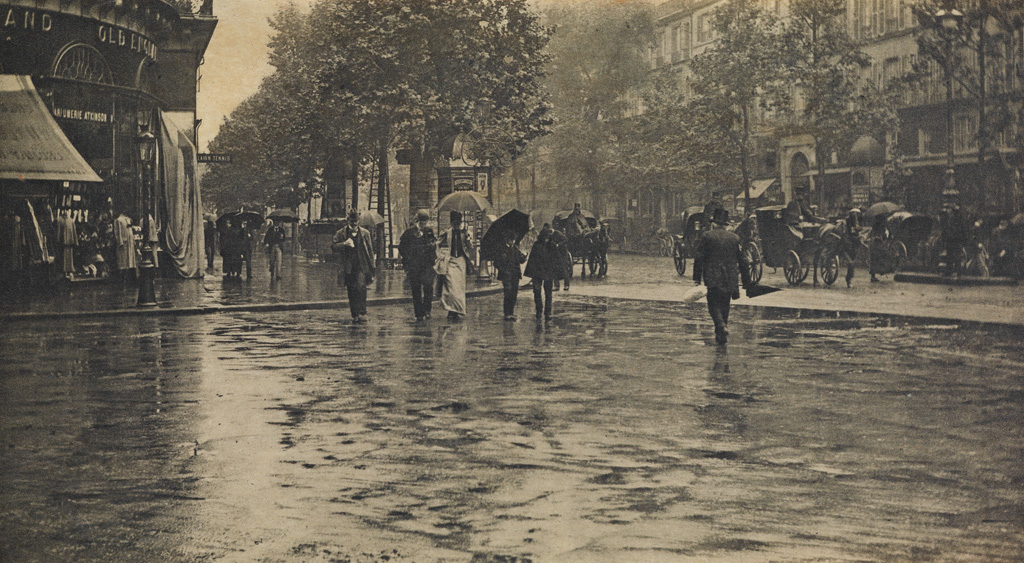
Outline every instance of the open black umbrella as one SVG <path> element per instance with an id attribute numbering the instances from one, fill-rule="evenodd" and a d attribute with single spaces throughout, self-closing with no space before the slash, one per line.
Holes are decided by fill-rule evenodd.
<path id="1" fill-rule="evenodd" d="M 294 223 L 299 221 L 299 217 L 291 211 L 286 209 L 277 209 L 268 214 L 267 219 L 272 220 L 275 222 L 284 223 Z"/>
<path id="2" fill-rule="evenodd" d="M 498 258 L 507 238 L 509 233 L 515 236 L 515 241 L 517 245 L 530 229 L 530 216 L 523 212 L 513 209 L 495 220 L 481 238 L 480 247 L 480 259 L 485 260 L 494 260 Z"/>
<path id="3" fill-rule="evenodd" d="M 255 212 L 242 211 L 244 212 L 227 212 L 217 219 L 217 226 L 218 230 L 224 230 L 226 227 L 226 222 L 230 220 L 233 224 L 237 225 L 241 222 L 246 222 L 248 228 L 253 229 L 260 227 L 263 222 L 263 217 Z"/>

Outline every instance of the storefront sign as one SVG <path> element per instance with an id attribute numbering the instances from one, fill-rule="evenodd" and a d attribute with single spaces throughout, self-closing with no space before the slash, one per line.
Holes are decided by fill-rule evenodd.
<path id="1" fill-rule="evenodd" d="M 102 123 L 109 123 L 111 120 L 109 114 L 101 112 L 90 111 L 79 109 L 73 109 L 54 107 L 52 111 L 54 116 L 59 119 L 64 119 Z"/>
<path id="2" fill-rule="evenodd" d="M 0 11 L 4 16 L 4 29 L 15 28 L 33 31 L 50 32 L 53 27 L 53 18 L 50 14 L 39 12 L 34 10 L 19 8 L 9 8 L 5 11 Z"/>
<path id="3" fill-rule="evenodd" d="M 199 153 L 198 153 L 197 156 L 197 161 L 200 163 L 232 163 L 232 155 L 228 154 Z"/>
<path id="4" fill-rule="evenodd" d="M 149 39 L 128 30 L 101 24 L 98 29 L 98 38 L 101 42 L 143 54 L 155 61 L 157 57 L 157 46 Z"/>

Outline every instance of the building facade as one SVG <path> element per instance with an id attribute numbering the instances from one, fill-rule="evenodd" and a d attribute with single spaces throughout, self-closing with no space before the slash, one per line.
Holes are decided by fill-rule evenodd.
<path id="1" fill-rule="evenodd" d="M 956 184 L 965 203 L 976 213 L 994 213 L 1020 209 L 1020 154 L 1014 140 L 1017 130 L 1011 123 L 993 141 L 982 166 L 978 163 L 978 108 L 964 87 L 956 87 L 952 102 L 947 102 L 943 68 L 929 63 L 927 76 L 904 93 L 898 110 L 900 125 L 896 135 L 880 133 L 851 140 L 826 163 L 825 178 L 818 178 L 814 141 L 810 135 L 777 136 L 772 130 L 758 132 L 768 141 L 755 159 L 754 184 L 780 189 L 779 196 L 785 202 L 802 195 L 828 213 L 836 213 L 853 206 L 862 206 L 886 199 L 897 199 L 911 210 L 928 213 L 937 211 L 946 182 L 948 143 L 953 142 Z M 860 78 L 880 86 L 904 79 L 919 63 L 917 36 L 921 32 L 912 9 L 913 0 L 846 0 L 845 22 L 847 31 L 872 62 Z M 678 74 L 680 88 L 690 92 L 690 60 L 716 41 L 711 26 L 712 12 L 726 0 L 671 0 L 656 7 L 656 43 L 650 57 L 652 69 L 666 69 Z M 1021 28 L 1002 40 L 1007 46 L 998 68 L 989 69 L 989 86 L 992 97 L 1021 87 Z M 789 16 L 789 0 L 762 0 L 762 7 L 784 20 Z M 946 108 L 951 108 L 954 123 L 952 140 L 946 138 Z M 739 197 L 739 187 L 723 187 L 722 192 Z"/>
<path id="2" fill-rule="evenodd" d="M 43 129 L 70 142 L 72 156 L 40 147 L 33 151 L 0 150 L 0 208 L 4 221 L 5 274 L 11 278 L 14 265 L 37 275 L 62 254 L 57 229 L 61 218 L 69 217 L 82 239 L 95 230 L 102 241 L 113 220 L 122 214 L 138 228 L 151 216 L 154 231 L 158 233 L 161 268 L 189 277 L 202 274 L 202 209 L 196 173 L 196 96 L 201 62 L 217 23 L 208 0 L 196 14 L 161 0 L 13 0 L 0 3 L 0 74 L 19 79 L 19 96 L 42 100 L 46 111 L 7 116 L 5 128 L 17 128 L 29 136 Z M 52 170 L 71 160 L 86 167 L 77 174 L 58 174 Z M 13 229 L 5 225 L 13 221 L 33 228 Z M 108 263 L 115 253 L 106 254 L 105 266 L 112 271 L 118 265 Z M 70 277 L 84 274 L 76 265 Z"/>

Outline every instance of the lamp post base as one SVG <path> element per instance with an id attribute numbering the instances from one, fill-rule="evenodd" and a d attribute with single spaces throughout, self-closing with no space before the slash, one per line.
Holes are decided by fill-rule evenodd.
<path id="1" fill-rule="evenodd" d="M 157 304 L 155 293 L 155 281 L 156 268 L 151 258 L 151 250 L 144 248 L 142 261 L 139 266 L 139 289 L 137 303 L 137 307 L 155 307 Z"/>

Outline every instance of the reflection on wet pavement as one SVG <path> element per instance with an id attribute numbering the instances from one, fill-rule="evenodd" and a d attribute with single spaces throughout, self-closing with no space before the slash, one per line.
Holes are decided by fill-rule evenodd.
<path id="1" fill-rule="evenodd" d="M 413 324 L 410 307 L 377 307 L 368 325 L 350 325 L 343 311 L 144 318 L 66 326 L 39 324 L 2 337 L 3 382 L 0 426 L 3 552 L 9 560 L 280 561 L 1018 561 L 1024 550 L 1024 382 L 1024 354 L 1013 331 L 1000 329 L 809 313 L 736 310 L 728 348 L 711 345 L 711 325 L 703 307 L 574 299 L 556 303 L 556 319 L 536 325 L 523 298 L 515 324 L 500 321 L 500 295 L 470 301 L 470 316 L 462 323 Z"/>

